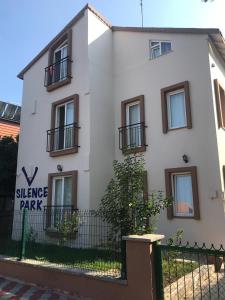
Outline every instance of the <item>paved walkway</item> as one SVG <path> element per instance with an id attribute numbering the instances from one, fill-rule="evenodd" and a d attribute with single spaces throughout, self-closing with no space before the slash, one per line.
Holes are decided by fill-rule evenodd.
<path id="1" fill-rule="evenodd" d="M 33 300 L 61 300 L 78 299 L 80 298 L 70 296 L 65 294 L 59 293 L 55 291 L 48 289 L 40 288 L 36 286 L 28 285 L 24 283 L 16 281 L 12 279 L 8 279 L 1 277 L 0 278 L 0 299 L 3 300 L 18 300 L 16 299 L 24 300 L 28 300 L 26 299 Z"/>

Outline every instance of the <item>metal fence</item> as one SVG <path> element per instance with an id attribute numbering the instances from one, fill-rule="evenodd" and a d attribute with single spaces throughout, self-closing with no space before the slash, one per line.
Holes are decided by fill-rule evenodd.
<path id="1" fill-rule="evenodd" d="M 120 235 L 113 232 L 111 226 L 104 221 L 102 216 L 97 211 L 84 211 L 58 208 L 39 212 L 26 211 L 15 211 L 13 215 L 12 233 L 1 231 L 0 238 L 0 255 L 4 255 L 21 260 L 25 260 L 37 264 L 41 264 L 62 269 L 78 270 L 82 272 L 99 276 L 108 276 L 116 278 L 121 278 L 122 263 L 121 258 L 125 256 L 121 254 L 121 239 Z M 1 220 L 12 217 L 8 214 L 0 214 Z"/>
<path id="2" fill-rule="evenodd" d="M 185 246 L 181 244 L 177 245 L 155 245 L 156 272 L 157 298 L 161 300 L 166 299 L 174 300 L 181 299 L 225 299 L 225 270 L 224 266 L 225 258 L 225 251 L 222 246 L 217 250 L 213 245 L 208 249 L 204 243 L 202 247 L 199 247 L 196 243 L 193 247 L 187 243 Z"/>

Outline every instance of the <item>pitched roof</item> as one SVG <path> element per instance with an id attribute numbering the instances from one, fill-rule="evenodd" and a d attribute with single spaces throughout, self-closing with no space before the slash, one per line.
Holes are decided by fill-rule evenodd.
<path id="1" fill-rule="evenodd" d="M 84 14 L 87 9 L 88 9 L 93 13 L 105 24 L 110 28 L 112 27 L 112 26 L 108 20 L 106 18 L 96 11 L 94 7 L 93 8 L 90 4 L 86 4 L 83 9 L 82 8 L 75 17 L 58 33 L 38 54 L 34 58 L 17 76 L 18 78 L 23 79 L 23 76 L 26 71 L 30 69 L 30 68 L 35 62 L 39 60 L 40 57 L 46 53 L 54 42 L 60 37 L 77 22 L 79 21 Z"/>
<path id="2" fill-rule="evenodd" d="M 114 31 L 137 32 L 145 32 L 154 33 L 152 32 L 160 33 L 195 34 L 207 34 L 224 60 L 225 62 L 225 40 L 220 30 L 215 28 L 170 28 L 148 27 L 130 27 L 112 26 L 110 22 L 103 16 L 93 7 L 89 4 L 87 4 L 80 11 L 45 47 L 39 53 L 17 76 L 18 78 L 22 79 L 25 72 L 29 70 L 34 63 L 39 60 L 40 57 L 47 52 L 54 42 L 61 36 L 77 22 L 84 14 L 87 9 L 88 9 L 93 13 L 106 25 Z"/>

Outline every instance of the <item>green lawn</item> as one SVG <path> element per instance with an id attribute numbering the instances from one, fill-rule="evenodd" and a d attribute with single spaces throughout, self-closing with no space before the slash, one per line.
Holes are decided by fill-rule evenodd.
<path id="1" fill-rule="evenodd" d="M 25 258 L 32 259 L 43 262 L 48 262 L 56 264 L 60 266 L 76 267 L 77 268 L 94 270 L 99 271 L 120 270 L 120 258 L 118 252 L 116 255 L 115 251 L 110 250 L 88 249 L 79 249 L 62 246 L 51 244 L 47 244 L 28 242 L 26 248 L 26 253 Z M 19 257 L 20 249 L 20 242 L 15 241 L 11 240 L 4 240 L 0 239 L 0 254 L 15 257 Z"/>
<path id="2" fill-rule="evenodd" d="M 163 266 L 162 264 L 163 270 L 163 275 L 164 287 L 165 287 L 170 284 L 182 277 L 193 271 L 200 266 L 199 265 L 197 262 L 193 261 L 188 262 L 186 261 L 177 261 L 174 257 L 170 257 L 170 259 L 163 258 Z"/>

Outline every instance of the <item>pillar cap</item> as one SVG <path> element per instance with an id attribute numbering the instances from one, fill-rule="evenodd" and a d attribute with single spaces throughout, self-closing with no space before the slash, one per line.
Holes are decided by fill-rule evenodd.
<path id="1" fill-rule="evenodd" d="M 128 241 L 143 242 L 148 243 L 152 243 L 158 241 L 159 241 L 165 238 L 165 236 L 164 235 L 156 234 L 146 234 L 144 235 L 135 235 L 123 236 L 123 238 L 121 239 Z"/>

